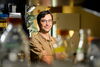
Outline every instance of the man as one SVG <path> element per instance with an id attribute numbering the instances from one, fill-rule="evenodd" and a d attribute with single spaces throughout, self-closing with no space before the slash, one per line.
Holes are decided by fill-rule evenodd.
<path id="1" fill-rule="evenodd" d="M 35 62 L 38 61 L 36 62 L 40 61 L 44 62 L 48 64 L 51 64 L 53 60 L 53 52 L 52 54 L 53 48 L 52 47 L 55 42 L 54 38 L 49 34 L 49 32 L 51 29 L 53 25 L 53 17 L 50 11 L 46 10 L 48 11 L 44 11 L 40 12 L 38 16 L 37 17 L 37 21 L 40 29 L 38 33 L 37 34 L 32 36 L 30 49 L 31 53 L 30 51 L 31 55 L 31 61 Z"/>

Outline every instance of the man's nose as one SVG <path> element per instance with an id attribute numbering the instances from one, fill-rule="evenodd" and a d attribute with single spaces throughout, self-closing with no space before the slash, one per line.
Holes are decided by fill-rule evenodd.
<path id="1" fill-rule="evenodd" d="M 46 22 L 46 25 L 50 25 L 50 23 L 48 22 Z"/>

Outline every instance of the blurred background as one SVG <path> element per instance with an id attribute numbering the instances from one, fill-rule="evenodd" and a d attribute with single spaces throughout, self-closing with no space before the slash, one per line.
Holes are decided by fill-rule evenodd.
<path id="1" fill-rule="evenodd" d="M 37 23 L 36 18 L 39 13 L 40 12 L 44 10 L 50 10 L 52 12 L 53 16 L 53 20 L 54 24 L 52 30 L 51 29 L 50 34 L 56 38 L 57 40 L 58 45 L 61 40 L 58 39 L 60 38 L 59 35 L 62 36 L 66 37 L 67 42 L 67 46 L 69 43 L 71 46 L 70 50 L 68 47 L 68 51 L 70 51 L 75 54 L 78 47 L 80 41 L 81 35 L 85 35 L 84 39 L 85 45 L 83 45 L 84 47 L 84 53 L 87 53 L 88 47 L 88 45 L 86 45 L 91 43 L 89 43 L 91 39 L 91 37 L 88 41 L 88 38 L 89 36 L 99 38 L 100 36 L 100 10 L 99 5 L 100 7 L 99 0 L 0 0 L 0 14 L 8 14 L 14 10 L 14 8 L 12 7 L 16 6 L 16 12 L 20 12 L 22 17 L 23 21 L 22 25 L 23 29 L 28 37 L 31 38 L 31 35 L 37 33 L 39 29 Z M 0 37 L 3 32 L 4 32 L 7 27 L 8 22 L 2 22 L 2 18 L 0 16 Z M 85 33 L 81 33 L 80 35 L 80 29 L 84 30 Z M 64 41 L 63 39 L 62 41 Z"/>

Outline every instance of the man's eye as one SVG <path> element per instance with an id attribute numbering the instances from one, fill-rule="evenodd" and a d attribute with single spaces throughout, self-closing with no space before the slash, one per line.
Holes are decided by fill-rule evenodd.
<path id="1" fill-rule="evenodd" d="M 41 22 L 52 22 L 52 20 L 50 19 L 48 20 L 41 20 Z"/>
<path id="2" fill-rule="evenodd" d="M 48 22 L 52 22 L 51 18 L 49 21 L 48 19 Z"/>
<path id="3" fill-rule="evenodd" d="M 46 20 L 41 20 L 42 22 L 46 22 Z"/>

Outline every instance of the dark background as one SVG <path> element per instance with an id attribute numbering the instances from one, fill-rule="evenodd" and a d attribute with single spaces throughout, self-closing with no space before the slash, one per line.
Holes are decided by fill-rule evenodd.
<path id="1" fill-rule="evenodd" d="M 84 7 L 95 11 L 100 12 L 100 0 L 86 0 L 80 5 Z"/>
<path id="2" fill-rule="evenodd" d="M 0 0 L 0 3 L 5 3 L 6 4 L 5 8 L 5 12 L 7 12 L 8 11 L 7 4 L 8 3 L 16 4 L 17 6 L 17 12 L 21 12 L 24 13 L 25 9 L 25 5 L 27 1 L 28 0 Z M 100 8 L 98 7 L 100 7 L 100 3 L 99 0 L 84 0 L 80 5 L 80 6 L 94 10 L 98 12 L 100 12 Z"/>

